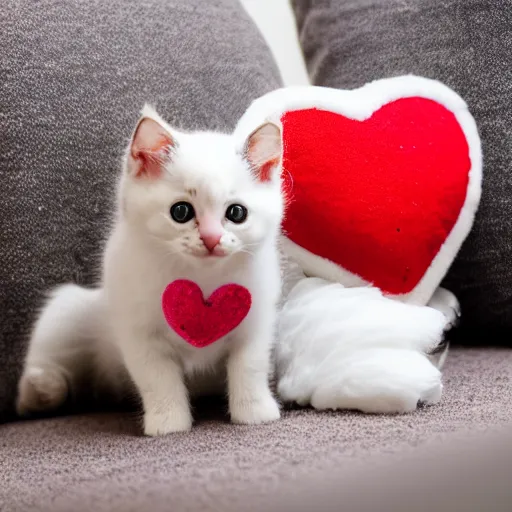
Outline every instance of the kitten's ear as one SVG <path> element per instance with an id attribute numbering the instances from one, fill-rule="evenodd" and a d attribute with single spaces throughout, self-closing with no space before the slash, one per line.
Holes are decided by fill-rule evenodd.
<path id="1" fill-rule="evenodd" d="M 146 106 L 136 128 L 131 141 L 129 149 L 128 162 L 128 171 L 137 178 L 147 177 L 152 178 L 156 178 L 160 176 L 162 172 L 163 165 L 170 155 L 172 149 L 175 145 L 175 141 L 170 133 L 158 120 L 158 115 Z"/>
<path id="2" fill-rule="evenodd" d="M 262 125 L 254 131 L 251 134 L 247 139 L 245 146 L 245 157 L 249 163 L 255 175 L 260 182 L 270 182 L 274 175 L 280 171 L 282 148 L 281 130 L 276 124 L 269 122 Z"/>

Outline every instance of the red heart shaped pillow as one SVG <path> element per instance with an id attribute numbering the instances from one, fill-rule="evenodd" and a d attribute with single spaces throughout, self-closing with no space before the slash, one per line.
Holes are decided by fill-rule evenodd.
<path id="1" fill-rule="evenodd" d="M 283 228 L 287 238 L 284 246 L 288 253 L 299 261 L 307 274 L 338 281 L 347 286 L 375 285 L 388 295 L 421 304 L 427 302 L 445 274 L 471 227 L 480 197 L 481 181 L 481 155 L 480 142 L 474 121 L 462 99 L 440 82 L 409 76 L 374 82 L 354 91 L 309 87 L 281 89 L 258 99 L 247 111 L 236 129 L 241 138 L 264 121 L 270 120 L 282 126 L 283 146 L 283 179 L 288 206 Z"/>

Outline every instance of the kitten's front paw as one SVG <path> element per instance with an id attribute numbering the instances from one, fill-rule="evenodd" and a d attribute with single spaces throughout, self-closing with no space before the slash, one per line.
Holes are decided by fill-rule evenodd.
<path id="1" fill-rule="evenodd" d="M 23 374 L 18 385 L 18 394 L 16 408 L 19 415 L 25 415 L 55 409 L 64 403 L 68 393 L 68 387 L 66 379 L 64 375 L 59 369 L 31 366 L 29 366 Z"/>
<path id="2" fill-rule="evenodd" d="M 234 423 L 245 424 L 259 424 L 274 421 L 280 419 L 280 414 L 279 407 L 276 401 L 269 392 L 268 394 L 262 397 L 255 398 L 251 400 L 237 401 L 230 403 L 230 410 L 231 418 Z"/>
<path id="3" fill-rule="evenodd" d="M 192 417 L 190 411 L 173 410 L 165 413 L 155 412 L 147 412 L 144 416 L 144 435 L 155 437 L 177 432 L 183 432 L 190 431 L 192 427 Z"/>

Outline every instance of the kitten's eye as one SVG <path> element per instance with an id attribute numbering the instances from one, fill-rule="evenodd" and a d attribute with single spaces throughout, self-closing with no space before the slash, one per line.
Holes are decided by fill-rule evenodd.
<path id="1" fill-rule="evenodd" d="M 248 213 L 247 208 L 241 205 L 237 204 L 233 204 L 228 207 L 226 211 L 225 217 L 230 221 L 237 224 L 243 223 L 247 218 Z"/>
<path id="2" fill-rule="evenodd" d="M 182 201 L 176 203 L 171 207 L 170 212 L 172 219 L 178 223 L 185 223 L 189 221 L 194 218 L 195 214 L 194 208 L 190 203 Z"/>

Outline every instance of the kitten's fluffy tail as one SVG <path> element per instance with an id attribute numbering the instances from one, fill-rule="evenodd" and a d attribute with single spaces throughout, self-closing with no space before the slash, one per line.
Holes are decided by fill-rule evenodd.
<path id="1" fill-rule="evenodd" d="M 91 388 L 98 375 L 97 369 L 103 374 L 102 368 L 111 365 L 109 360 L 115 356 L 110 352 L 108 340 L 109 336 L 103 304 L 103 294 L 101 289 L 86 289 L 69 283 L 54 290 L 44 307 L 32 333 L 22 376 L 19 383 L 17 406 L 18 413 L 24 415 L 57 408 L 64 403 L 69 396 L 74 393 L 79 384 Z M 94 367 L 95 379 L 90 379 Z"/>

